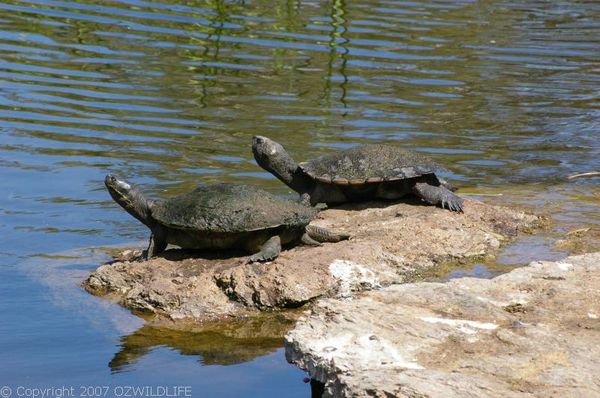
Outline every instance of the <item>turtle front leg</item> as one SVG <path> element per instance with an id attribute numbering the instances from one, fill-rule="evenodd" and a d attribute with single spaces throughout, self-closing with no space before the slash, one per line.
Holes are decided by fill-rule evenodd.
<path id="1" fill-rule="evenodd" d="M 458 196 L 443 186 L 438 186 L 432 185 L 426 182 L 416 182 L 413 187 L 413 193 L 420 197 L 426 202 L 432 205 L 438 205 L 443 208 L 446 208 L 452 211 L 459 212 L 463 212 L 463 199 Z"/>
<path id="2" fill-rule="evenodd" d="M 279 236 L 275 235 L 269 239 L 260 247 L 260 251 L 254 254 L 248 258 L 247 263 L 262 262 L 271 261 L 278 257 L 280 253 L 282 248 L 281 244 L 281 240 Z"/>
<path id="3" fill-rule="evenodd" d="M 167 242 L 163 235 L 160 231 L 153 231 L 149 241 L 149 245 L 145 253 L 142 257 L 142 259 L 147 260 L 151 258 L 164 251 L 167 246 Z"/>
<path id="4" fill-rule="evenodd" d="M 309 194 L 308 193 L 304 193 L 299 196 L 298 201 L 299 204 L 309 207 L 311 206 L 311 198 Z"/>
<path id="5" fill-rule="evenodd" d="M 298 203 L 304 206 L 309 207 L 313 207 L 312 203 L 311 201 L 311 197 L 308 193 L 304 193 L 300 195 L 298 199 Z M 315 203 L 314 208 L 318 209 L 319 211 L 324 210 L 328 207 L 326 203 Z"/>

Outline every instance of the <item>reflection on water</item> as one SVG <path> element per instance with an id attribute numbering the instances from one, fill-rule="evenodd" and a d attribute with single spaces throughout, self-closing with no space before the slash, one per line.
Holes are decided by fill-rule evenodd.
<path id="1" fill-rule="evenodd" d="M 302 382 L 303 372 L 283 364 L 282 337 L 293 325 L 300 313 L 290 311 L 265 314 L 249 319 L 234 320 L 218 324 L 192 325 L 173 331 L 165 321 L 152 320 L 147 324 L 115 304 L 88 294 L 79 287 L 92 268 L 110 259 L 109 253 L 118 252 L 122 247 L 114 247 L 82 249 L 34 257 L 18 266 L 30 280 L 14 279 L 15 291 L 22 290 L 33 282 L 41 288 L 0 304 L 9 323 L 1 323 L 2 332 L 11 331 L 3 338 L 17 340 L 22 346 L 3 346 L 6 356 L 0 364 L 1 375 L 11 386 L 26 385 L 54 386 L 60 383 L 67 385 L 98 383 L 111 386 L 176 384 L 190 386 L 195 396 L 291 396 L 305 396 L 306 388 Z M 41 380 L 32 381 L 29 372 L 36 372 Z M 226 371 L 215 365 L 228 365 Z M 231 385 L 229 378 L 240 381 Z M 158 371 L 164 378 L 155 377 Z"/>
<path id="2" fill-rule="evenodd" d="M 112 203 L 101 183 L 108 171 L 128 178 L 151 196 L 164 197 L 190 190 L 200 182 L 233 181 L 251 183 L 280 194 L 290 194 L 288 189 L 253 163 L 249 138 L 258 133 L 280 141 L 299 160 L 363 142 L 387 142 L 427 153 L 452 171 L 449 177 L 463 192 L 501 194 L 500 201 L 522 204 L 548 214 L 554 224 L 543 240 L 525 241 L 494 266 L 521 264 L 529 260 L 523 253 L 566 255 L 574 246 L 555 247 L 554 240 L 576 229 L 589 228 L 591 247 L 600 225 L 598 179 L 563 180 L 567 174 L 600 169 L 600 58 L 600 8 L 596 1 L 405 1 L 371 0 L 245 1 L 199 0 L 194 1 L 0 0 L 0 308 L 5 319 L 0 325 L 0 348 L 5 354 L 0 373 L 21 381 L 24 373 L 41 382 L 63 378 L 67 368 L 82 381 L 93 379 L 148 382 L 154 361 L 168 361 L 172 371 L 161 371 L 171 381 L 191 377 L 209 393 L 234 397 L 233 387 L 216 387 L 197 374 L 210 375 L 212 382 L 234 375 L 234 365 L 219 373 L 219 367 L 188 365 L 189 356 L 175 356 L 159 348 L 113 375 L 106 366 L 115 352 L 123 322 L 92 325 L 100 317 L 96 299 L 86 295 L 62 296 L 63 305 L 56 305 L 62 292 L 51 286 L 76 285 L 75 278 L 44 283 L 20 265 L 31 258 L 81 247 L 96 247 L 146 239 L 146 230 Z M 250 363 L 282 375 L 297 376 L 281 357 L 272 368 L 267 355 Z M 83 274 L 96 265 L 96 258 L 85 257 L 71 268 Z M 255 395 L 278 396 L 274 390 L 256 385 L 248 390 Z M 286 396 L 306 394 L 307 388 L 289 382 Z M 78 317 L 71 317 L 75 305 L 82 308 Z M 255 367 L 240 371 L 259 372 Z"/>
<path id="3" fill-rule="evenodd" d="M 121 349 L 108 364 L 112 370 L 117 372 L 136 362 L 139 358 L 147 354 L 154 348 L 162 346 L 170 347 L 185 355 L 199 356 L 201 361 L 205 365 L 230 365 L 250 361 L 257 357 L 266 355 L 279 349 L 282 345 L 282 336 L 293 327 L 294 322 L 291 317 L 280 314 L 271 315 L 267 314 L 256 318 L 239 320 L 215 325 L 206 325 L 196 330 L 175 330 L 163 327 L 145 326 L 133 333 L 121 339 Z"/>

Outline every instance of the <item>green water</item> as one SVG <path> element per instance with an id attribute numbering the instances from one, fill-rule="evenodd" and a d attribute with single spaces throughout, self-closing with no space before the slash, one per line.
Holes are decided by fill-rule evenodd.
<path id="1" fill-rule="evenodd" d="M 260 325 L 238 326 L 224 334 L 220 331 L 185 334 L 142 328 L 142 321 L 111 303 L 89 296 L 78 287 L 82 279 L 108 256 L 102 248 L 122 244 L 141 247 L 149 232 L 113 203 L 103 187 L 103 176 L 111 171 L 129 179 L 154 197 L 165 197 L 191 189 L 199 183 L 226 181 L 251 183 L 283 196 L 290 190 L 255 165 L 249 148 L 252 135 L 259 134 L 276 139 L 300 160 L 361 143 L 383 141 L 426 153 L 452 170 L 447 177 L 465 193 L 501 195 L 479 197 L 486 201 L 526 206 L 551 218 L 551 229 L 538 236 L 527 237 L 506 248 L 494 264 L 481 264 L 453 275 L 487 275 L 536 258 L 560 258 L 572 250 L 554 244 L 570 230 L 588 227 L 590 235 L 600 228 L 600 178 L 565 180 L 565 175 L 600 169 L 600 4 L 596 1 L 395 1 L 391 0 L 323 1 L 0 1 L 0 353 L 0 386 L 116 385 L 190 385 L 194 396 L 307 397 L 302 372 L 285 363 L 276 331 L 236 333 L 238 329 L 262 330 Z"/>

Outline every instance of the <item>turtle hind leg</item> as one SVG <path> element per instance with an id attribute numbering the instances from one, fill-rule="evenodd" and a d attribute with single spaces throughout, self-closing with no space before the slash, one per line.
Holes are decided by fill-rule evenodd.
<path id="1" fill-rule="evenodd" d="M 258 262 L 262 262 L 271 261 L 278 257 L 282 249 L 281 244 L 281 240 L 279 236 L 275 235 L 267 240 L 260 248 L 260 251 L 250 256 L 247 261 L 249 263 Z"/>
<path id="2" fill-rule="evenodd" d="M 324 228 L 312 225 L 308 225 L 306 228 L 306 235 L 313 240 L 319 242 L 337 242 L 348 239 L 351 236 L 347 234 L 336 233 L 328 230 Z"/>
<path id="3" fill-rule="evenodd" d="M 437 205 L 443 208 L 446 208 L 451 211 L 458 212 L 463 212 L 463 199 L 456 195 L 454 193 L 443 186 L 439 185 L 432 185 L 426 182 L 416 182 L 413 187 L 413 192 L 426 202 L 432 205 Z"/>
<path id="4" fill-rule="evenodd" d="M 306 232 L 302 235 L 301 240 L 301 241 L 304 245 L 313 246 L 321 246 L 322 244 L 318 241 L 314 239 Z"/>

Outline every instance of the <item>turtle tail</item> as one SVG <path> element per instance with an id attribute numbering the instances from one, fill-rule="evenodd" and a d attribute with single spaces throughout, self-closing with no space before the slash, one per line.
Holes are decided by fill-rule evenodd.
<path id="1" fill-rule="evenodd" d="M 332 232 L 324 228 L 313 225 L 308 225 L 306 228 L 306 232 L 310 237 L 319 242 L 337 242 L 348 239 L 351 235 L 345 234 Z"/>

